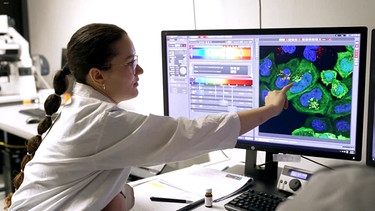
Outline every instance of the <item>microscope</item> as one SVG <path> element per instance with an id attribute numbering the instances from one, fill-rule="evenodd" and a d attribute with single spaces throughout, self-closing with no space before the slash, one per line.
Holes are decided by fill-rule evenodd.
<path id="1" fill-rule="evenodd" d="M 35 79 L 33 72 L 33 61 L 30 55 L 29 44 L 15 29 L 8 24 L 8 15 L 0 15 L 0 104 L 7 103 L 31 101 L 36 98 L 37 94 Z"/>

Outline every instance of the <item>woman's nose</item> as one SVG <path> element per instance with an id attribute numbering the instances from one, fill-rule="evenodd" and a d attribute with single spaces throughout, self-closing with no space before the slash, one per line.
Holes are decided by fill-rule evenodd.
<path id="1" fill-rule="evenodd" d="M 143 74 L 143 72 L 144 72 L 142 67 L 141 66 L 137 64 L 136 69 L 136 74 L 139 75 Z"/>

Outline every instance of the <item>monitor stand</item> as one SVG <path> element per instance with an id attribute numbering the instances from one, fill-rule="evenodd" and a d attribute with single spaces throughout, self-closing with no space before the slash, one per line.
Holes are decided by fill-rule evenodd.
<path id="1" fill-rule="evenodd" d="M 267 192 L 272 193 L 278 192 L 277 185 L 279 174 L 281 173 L 281 169 L 279 170 L 278 166 L 278 162 L 273 162 L 273 154 L 275 153 L 270 152 L 266 152 L 265 163 L 262 165 L 257 165 L 257 150 L 246 150 L 245 168 L 244 175 L 254 178 L 254 188 L 258 190 Z"/>

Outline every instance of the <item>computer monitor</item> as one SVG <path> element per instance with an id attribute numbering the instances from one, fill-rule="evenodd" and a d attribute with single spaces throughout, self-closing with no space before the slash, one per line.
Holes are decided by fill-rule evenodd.
<path id="1" fill-rule="evenodd" d="M 190 118 L 220 112 L 237 111 L 264 106 L 264 99 L 269 90 L 280 89 L 292 81 L 294 85 L 287 94 L 289 102 L 289 108 L 265 123 L 238 138 L 236 147 L 246 149 L 245 174 L 251 176 L 264 172 L 264 176 L 274 180 L 277 176 L 278 163 L 272 161 L 272 154 L 282 153 L 313 156 L 357 161 L 361 160 L 366 61 L 367 27 L 352 27 L 294 28 L 207 30 L 191 30 L 161 31 L 164 96 L 164 114 L 173 117 L 184 116 Z M 257 151 L 266 151 L 266 168 L 255 168 Z"/>
<path id="2" fill-rule="evenodd" d="M 375 115 L 375 96 L 373 91 L 375 88 L 375 29 L 372 29 L 371 40 L 371 46 L 370 67 L 369 92 L 368 111 L 367 137 L 366 159 L 366 165 L 370 166 L 375 167 L 375 135 L 374 131 L 375 123 L 374 125 Z"/>
<path id="3" fill-rule="evenodd" d="M 62 48 L 61 53 L 61 63 L 60 68 L 62 69 L 67 62 L 67 58 L 65 57 L 67 57 L 66 52 L 67 54 L 67 49 L 66 48 Z"/>

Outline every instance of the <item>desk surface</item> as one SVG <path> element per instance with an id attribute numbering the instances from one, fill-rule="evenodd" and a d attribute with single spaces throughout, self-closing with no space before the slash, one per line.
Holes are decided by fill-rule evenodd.
<path id="1" fill-rule="evenodd" d="M 27 139 L 28 139 L 37 134 L 37 125 L 39 124 L 28 124 L 27 125 L 26 120 L 29 116 L 24 114 L 22 114 L 18 111 L 24 109 L 38 108 L 39 104 L 34 104 L 24 105 L 20 104 L 18 105 L 4 105 L 0 106 L 0 129 L 4 131 L 5 132 L 10 133 L 22 138 Z"/>
<path id="2" fill-rule="evenodd" d="M 147 178 L 128 183 L 134 188 L 135 204 L 132 210 L 137 211 L 145 211 L 145 210 L 149 211 L 156 210 L 154 211 L 164 210 L 168 211 L 169 210 L 176 210 L 182 208 L 188 204 L 177 203 L 159 202 L 154 202 L 150 200 L 150 197 L 153 196 L 154 192 L 145 190 L 145 188 L 141 186 L 147 183 L 161 179 L 164 177 L 174 175 L 172 174 L 177 174 L 185 169 L 182 169 L 170 172 L 152 177 Z M 198 165 L 208 168 L 212 168 L 218 170 L 220 170 L 228 166 L 232 166 L 236 164 L 239 164 L 238 161 L 233 161 L 229 159 L 226 159 L 218 162 L 204 163 Z M 193 210 L 225 210 L 224 205 L 236 196 L 233 197 L 213 204 L 213 208 L 207 208 L 203 205 L 200 206 Z M 235 172 L 231 172 L 229 173 L 239 174 L 238 169 L 236 169 Z M 213 195 L 215 192 L 213 189 Z M 204 194 L 202 193 L 202 199 Z"/>

